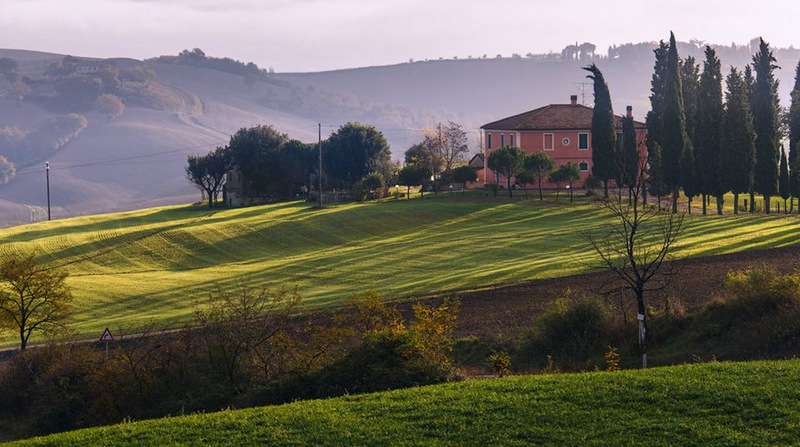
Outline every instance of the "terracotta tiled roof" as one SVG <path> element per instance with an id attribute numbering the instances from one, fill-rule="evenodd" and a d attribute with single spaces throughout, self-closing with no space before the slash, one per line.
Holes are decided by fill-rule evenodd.
<path id="1" fill-rule="evenodd" d="M 480 129 L 521 131 L 525 130 L 569 130 L 576 129 L 583 130 L 591 128 L 593 108 L 578 104 L 552 104 L 483 125 Z M 621 129 L 623 117 L 615 115 L 615 126 Z M 644 128 L 645 124 L 634 120 L 636 128 Z"/>

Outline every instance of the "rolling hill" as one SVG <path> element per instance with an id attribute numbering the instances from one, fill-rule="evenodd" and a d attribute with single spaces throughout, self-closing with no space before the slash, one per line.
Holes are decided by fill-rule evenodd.
<path id="1" fill-rule="evenodd" d="M 39 223 L 0 230 L 0 255 L 34 253 L 50 265 L 66 269 L 77 302 L 73 325 L 79 335 L 93 336 L 107 326 L 129 333 L 152 321 L 161 326 L 179 326 L 191 318 L 193 306 L 216 288 L 299 286 L 305 310 L 342 305 L 351 295 L 374 290 L 393 300 L 454 290 L 477 289 L 592 271 L 596 259 L 583 233 L 604 230 L 610 216 L 583 198 L 573 205 L 552 201 L 494 199 L 475 193 L 464 198 L 460 196 L 337 205 L 319 211 L 303 201 L 237 209 L 210 210 L 199 206 L 167 207 Z M 800 221 L 794 216 L 695 216 L 689 216 L 675 254 L 680 258 L 795 245 Z M 3 338 L 3 344 L 14 343 L 12 338 Z"/>
<path id="2" fill-rule="evenodd" d="M 12 446 L 38 446 L 237 445 L 600 445 L 653 445 L 763 446 L 796 444 L 800 423 L 800 360 L 766 362 L 698 364 L 633 371 L 531 376 L 465 382 L 251 409 L 143 421 L 57 434 L 8 444 Z"/>

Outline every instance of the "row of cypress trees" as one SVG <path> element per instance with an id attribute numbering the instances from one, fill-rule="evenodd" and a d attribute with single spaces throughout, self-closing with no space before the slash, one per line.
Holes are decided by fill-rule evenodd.
<path id="1" fill-rule="evenodd" d="M 723 102 L 721 63 L 712 47 L 706 46 L 702 73 L 694 58 L 679 59 L 675 38 L 671 33 L 668 45 L 663 42 L 654 50 L 656 60 L 651 83 L 651 110 L 647 116 L 647 144 L 649 156 L 648 191 L 655 196 L 672 196 L 672 211 L 677 211 L 679 189 L 688 197 L 690 211 L 692 197 L 701 195 L 704 215 L 708 196 L 716 197 L 717 212 L 721 215 L 724 193 L 734 193 L 737 213 L 740 194 L 750 194 L 750 212 L 754 211 L 754 197 L 756 193 L 763 195 L 765 212 L 770 213 L 770 198 L 779 194 L 785 200 L 791 197 L 800 197 L 800 163 L 797 144 L 800 140 L 800 63 L 792 98 L 792 106 L 788 115 L 790 146 L 788 161 L 780 143 L 784 135 L 781 110 L 774 73 L 776 60 L 768 44 L 761 39 L 759 50 L 753 57 L 753 63 L 742 72 L 732 66 L 726 80 L 725 102 Z"/>
<path id="2" fill-rule="evenodd" d="M 722 213 L 724 195 L 728 192 L 734 193 L 734 212 L 738 213 L 740 194 L 749 194 L 750 213 L 755 211 L 755 193 L 763 195 L 765 212 L 769 214 L 771 198 L 779 194 L 785 200 L 800 196 L 800 63 L 798 63 L 791 107 L 783 125 L 784 119 L 778 96 L 778 82 L 774 76 L 776 60 L 767 43 L 761 38 L 759 49 L 743 72 L 732 66 L 726 78 L 725 102 L 723 100 L 721 63 L 714 49 L 707 45 L 702 73 L 693 56 L 682 60 L 678 55 L 675 38 L 672 32 L 668 44 L 662 41 L 654 51 L 656 60 L 651 82 L 651 109 L 646 118 L 646 146 L 648 150 L 647 192 L 661 200 L 662 196 L 671 196 L 673 213 L 677 211 L 679 191 L 683 190 L 689 201 L 689 212 L 693 197 L 702 196 L 703 215 L 707 213 L 707 197 L 715 197 L 717 214 Z M 623 139 L 617 142 L 609 89 L 600 71 L 594 64 L 585 68 L 594 82 L 595 103 L 592 126 L 593 172 L 604 184 L 605 197 L 608 197 L 608 181 L 614 179 L 618 185 L 631 187 L 637 180 L 639 155 L 632 118 L 626 117 L 623 122 Z M 784 136 L 784 127 L 788 127 L 789 147 L 788 159 L 780 144 Z"/>

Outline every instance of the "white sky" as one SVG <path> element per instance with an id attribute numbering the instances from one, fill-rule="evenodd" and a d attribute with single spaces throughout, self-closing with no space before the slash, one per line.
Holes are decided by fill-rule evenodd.
<path id="1" fill-rule="evenodd" d="M 770 44 L 782 47 L 800 46 L 800 0 L 658 0 L 565 1 L 551 0 L 231 0 L 0 0 L 0 47 L 34 50 L 86 56 L 145 58 L 198 47 L 213 56 L 227 56 L 283 71 L 314 71 L 405 62 L 411 57 L 415 60 L 502 54 L 559 51 L 569 43 L 590 41 L 596 45 L 602 54 L 610 44 L 666 39 L 671 29 L 682 42 L 695 38 L 712 43 L 744 43 L 761 34 Z"/>

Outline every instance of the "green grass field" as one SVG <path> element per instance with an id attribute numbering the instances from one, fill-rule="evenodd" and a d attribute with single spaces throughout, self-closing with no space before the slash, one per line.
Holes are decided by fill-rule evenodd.
<path id="1" fill-rule="evenodd" d="M 244 284 L 300 286 L 306 307 L 334 305 L 350 295 L 373 289 L 392 299 L 457 289 L 474 288 L 587 272 L 596 259 L 582 233 L 599 229 L 610 220 L 596 205 L 582 202 L 571 205 L 563 202 L 514 201 L 475 195 L 464 198 L 457 196 L 432 199 L 337 205 L 320 211 L 303 202 L 211 211 L 201 207 L 185 206 L 160 208 L 124 213 L 76 218 L 0 230 L 0 256 L 36 251 L 42 258 L 68 270 L 76 301 L 74 326 L 80 336 L 98 336 L 105 326 L 129 331 L 149 321 L 167 325 L 188 320 L 195 299 L 202 298 L 217 286 L 228 287 Z M 778 247 L 797 243 L 800 220 L 793 216 L 691 216 L 676 253 L 678 257 L 709 255 L 752 249 Z"/>
<path id="2" fill-rule="evenodd" d="M 800 429 L 800 360 L 767 362 L 698 364 L 633 371 L 533 376 L 465 382 L 277 406 L 138 422 L 60 434 L 9 444 L 17 446 L 80 446 L 265 445 L 607 445 L 666 446 L 670 445 L 747 446 L 796 445 Z"/>

